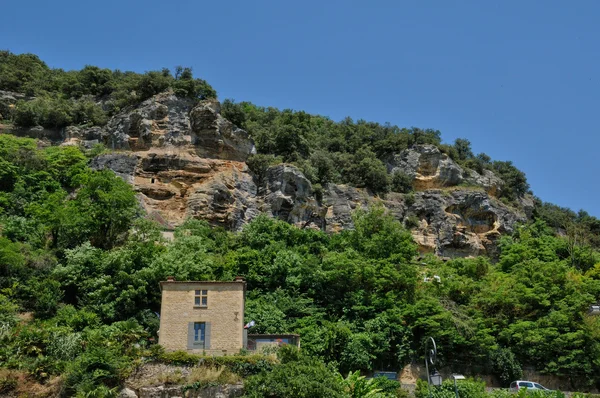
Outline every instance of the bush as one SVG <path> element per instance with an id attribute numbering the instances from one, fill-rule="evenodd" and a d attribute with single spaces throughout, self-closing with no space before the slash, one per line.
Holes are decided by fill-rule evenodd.
<path id="1" fill-rule="evenodd" d="M 420 220 L 419 219 L 416 215 L 410 215 L 404 219 L 404 224 L 405 228 L 410 229 L 418 227 L 419 225 Z"/>
<path id="2" fill-rule="evenodd" d="M 251 172 L 256 175 L 257 180 L 259 187 L 263 183 L 266 176 L 267 171 L 271 166 L 282 162 L 281 158 L 271 155 L 260 154 L 256 154 L 250 156 L 246 161 L 246 163 Z"/>
<path id="3" fill-rule="evenodd" d="M 272 358 L 259 355 L 242 355 L 215 357 L 209 357 L 191 354 L 184 351 L 166 352 L 160 353 L 161 349 L 156 349 L 157 352 L 153 353 L 154 357 L 160 362 L 173 365 L 194 366 L 200 365 L 206 367 L 210 367 L 214 368 L 225 367 L 231 371 L 243 377 L 254 375 L 262 372 L 271 370 L 274 362 Z"/>
<path id="4" fill-rule="evenodd" d="M 422 380 L 418 380 L 415 392 L 415 398 L 425 398 L 429 397 L 429 390 L 430 390 L 432 398 L 456 398 L 455 388 L 453 380 L 447 379 L 443 381 L 442 385 L 438 387 L 432 386 L 428 388 L 427 382 Z M 458 382 L 457 383 L 458 396 L 462 398 L 486 398 L 485 383 L 482 381 L 476 381 L 471 379 Z"/>
<path id="5" fill-rule="evenodd" d="M 492 352 L 491 359 L 494 373 L 505 386 L 508 386 L 512 381 L 520 379 L 522 376 L 522 369 L 514 354 L 510 349 L 502 348 Z"/>
<path id="6" fill-rule="evenodd" d="M 129 359 L 125 357 L 117 350 L 113 348 L 96 346 L 89 349 L 81 355 L 69 366 L 65 379 L 65 392 L 71 396 L 77 393 L 89 391 L 95 387 L 103 385 L 109 388 L 113 388 L 119 386 L 126 374 L 129 364 Z"/>
<path id="7" fill-rule="evenodd" d="M 246 397 L 251 398 L 321 398 L 329 398 L 344 397 L 343 387 L 340 381 L 337 371 L 331 366 L 325 365 L 322 361 L 307 357 L 301 357 L 300 359 L 276 365 L 271 372 L 264 372 L 246 379 L 244 388 Z"/>
<path id="8" fill-rule="evenodd" d="M 235 125 L 243 129 L 245 128 L 246 120 L 246 115 L 241 104 L 236 104 L 234 100 L 229 99 L 225 99 L 221 105 L 221 115 Z"/>
<path id="9" fill-rule="evenodd" d="M 390 397 L 399 398 L 409 398 L 409 392 L 401 387 L 401 383 L 395 380 L 391 380 L 385 377 L 378 377 L 374 379 L 374 386 L 378 389 L 380 389 L 382 394 L 385 394 Z"/>
<path id="10" fill-rule="evenodd" d="M 414 193 L 412 192 L 409 193 L 404 195 L 404 203 L 407 207 L 411 207 L 415 202 L 416 201 L 416 197 Z"/>
<path id="11" fill-rule="evenodd" d="M 412 181 L 413 179 L 402 171 L 397 170 L 392 173 L 391 182 L 391 191 L 401 193 L 410 193 L 413 189 Z"/>

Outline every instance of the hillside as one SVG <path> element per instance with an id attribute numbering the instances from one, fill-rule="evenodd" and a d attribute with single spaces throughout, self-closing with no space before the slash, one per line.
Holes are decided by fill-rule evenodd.
<path id="1" fill-rule="evenodd" d="M 216 95 L 207 83 L 184 73 L 174 79 L 167 70 L 138 76 L 87 67 L 80 72 L 80 90 L 73 94 L 71 85 L 61 85 L 61 80 L 75 79 L 71 71 L 58 78 L 36 60 L 11 61 L 16 64 L 29 62 L 33 77 L 37 66 L 46 72 L 26 83 L 8 79 L 3 88 L 22 92 L 4 92 L 0 98 L 0 107 L 13 123 L 5 132 L 41 139 L 53 145 L 82 145 L 88 148 L 96 144 L 120 153 L 99 156 L 91 165 L 96 168 L 110 167 L 133 185 L 150 216 L 170 230 L 191 216 L 236 231 L 259 214 L 266 213 L 301 227 L 333 232 L 352 227 L 351 211 L 381 203 L 410 229 L 422 252 L 432 252 L 442 256 L 494 255 L 498 237 L 512 231 L 516 223 L 531 219 L 534 204 L 524 175 L 509 162 L 492 161 L 486 154 L 473 155 L 468 140 L 459 140 L 453 145 L 442 145 L 439 131 L 408 129 L 349 119 L 336 123 L 326 118 L 293 111 L 258 107 L 248 103 L 220 102 L 204 98 Z M 195 83 L 199 88 L 192 94 L 179 88 L 183 81 Z M 49 87 L 45 73 L 53 75 L 54 84 Z M 65 112 L 58 116 L 48 110 L 57 108 Z M 79 114 L 81 106 L 90 110 L 84 115 Z M 5 55 L 10 61 L 20 56 Z M 35 94 L 40 91 L 38 97 L 22 97 Z"/>
<path id="2" fill-rule="evenodd" d="M 132 379 L 132 372 L 150 361 L 179 364 L 197 363 L 198 359 L 163 353 L 155 343 L 161 299 L 157 283 L 172 275 L 178 280 L 230 280 L 241 274 L 248 282 L 245 320 L 255 320 L 258 333 L 299 333 L 302 338 L 302 354 L 284 352 L 280 362 L 245 357 L 218 364 L 251 386 L 267 385 L 278 391 L 293 391 L 278 375 L 313 383 L 331 396 L 345 396 L 337 372 L 395 370 L 422 360 L 425 337 L 433 336 L 439 344 L 440 367 L 470 375 L 490 375 L 499 386 L 522 376 L 524 369 L 551 376 L 559 388 L 590 390 L 600 386 L 600 321 L 587 310 L 600 299 L 599 221 L 583 212 L 575 213 L 533 198 L 524 175 L 508 161 L 494 161 L 484 154 L 473 155 L 468 140 L 443 145 L 439 131 L 400 127 L 347 119 L 337 123 L 321 116 L 218 99 L 206 81 L 194 78 L 189 67 L 138 74 L 90 67 L 68 72 L 49 68 L 35 56 L 0 52 L 0 360 L 0 393 L 21 394 L 38 391 L 39 396 L 110 396 Z"/>

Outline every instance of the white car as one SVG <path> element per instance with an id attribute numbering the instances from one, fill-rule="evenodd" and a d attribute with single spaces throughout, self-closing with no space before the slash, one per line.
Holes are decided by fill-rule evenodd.
<path id="1" fill-rule="evenodd" d="M 508 389 L 512 392 L 516 392 L 520 389 L 527 388 L 527 390 L 533 390 L 552 391 L 538 383 L 537 383 L 530 381 L 519 380 L 512 382 L 510 385 L 510 389 Z"/>

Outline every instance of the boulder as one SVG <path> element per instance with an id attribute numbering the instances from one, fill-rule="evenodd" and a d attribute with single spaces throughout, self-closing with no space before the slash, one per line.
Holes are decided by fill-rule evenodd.
<path id="1" fill-rule="evenodd" d="M 500 194 L 504 185 L 504 181 L 495 175 L 492 171 L 488 170 L 483 170 L 483 173 L 481 174 L 474 170 L 468 170 L 468 174 L 464 181 L 465 185 L 479 186 L 485 189 L 490 195 L 498 197 Z"/>
<path id="2" fill-rule="evenodd" d="M 199 156 L 240 161 L 245 161 L 249 155 L 256 153 L 254 143 L 246 131 L 237 127 L 220 115 L 220 105 L 218 101 L 214 100 L 203 100 L 190 111 L 191 141 Z"/>
<path id="3" fill-rule="evenodd" d="M 386 165 L 389 172 L 400 171 L 414 179 L 413 184 L 416 190 L 432 189 L 436 188 L 459 185 L 463 180 L 464 170 L 445 154 L 433 145 L 416 145 L 389 158 Z"/>
<path id="4" fill-rule="evenodd" d="M 509 208 L 484 192 L 465 189 L 448 192 L 437 190 L 433 190 L 417 193 L 414 204 L 407 210 L 407 216 L 416 216 L 419 221 L 418 227 L 413 230 L 413 235 L 422 252 L 433 252 L 441 256 L 454 257 L 463 257 L 487 254 L 494 255 L 496 247 L 496 242 L 500 234 L 512 232 L 514 225 L 527 219 L 527 215 Z"/>
<path id="5" fill-rule="evenodd" d="M 138 398 L 137 394 L 132 389 L 128 388 L 123 388 L 119 393 L 117 396 L 117 398 Z"/>
<path id="6" fill-rule="evenodd" d="M 313 194 L 312 186 L 310 182 L 296 166 L 281 164 L 269 168 L 266 173 L 265 181 L 266 185 L 263 198 L 265 205 L 265 211 L 274 217 L 297 225 L 303 227 L 320 218 L 318 214 L 318 204 Z"/>
<path id="7" fill-rule="evenodd" d="M 90 163 L 90 167 L 95 170 L 109 169 L 111 170 L 125 181 L 129 183 L 134 183 L 134 175 L 138 160 L 136 155 L 123 153 L 112 153 L 110 154 L 105 154 L 95 157 Z"/>

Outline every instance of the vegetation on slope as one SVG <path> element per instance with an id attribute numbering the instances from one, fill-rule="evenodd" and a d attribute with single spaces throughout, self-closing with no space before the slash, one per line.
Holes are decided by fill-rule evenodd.
<path id="1" fill-rule="evenodd" d="M 109 172 L 88 170 L 85 156 L 78 149 L 66 147 L 36 149 L 32 140 L 0 135 L 0 158 L 3 163 L 1 213 L 0 324 L 0 366 L 21 369 L 41 381 L 63 373 L 66 391 L 87 391 L 100 384 L 116 386 L 143 354 L 151 336 L 156 338 L 160 294 L 157 283 L 171 274 L 180 280 L 232 280 L 237 274 L 248 278 L 247 320 L 256 320 L 255 333 L 301 333 L 303 353 L 347 373 L 354 370 L 397 369 L 421 357 L 425 336 L 433 336 L 439 344 L 441 364 L 457 371 L 494 373 L 506 382 L 519 376 L 521 366 L 533 366 L 546 373 L 570 377 L 574 383 L 598 383 L 600 349 L 599 320 L 585 313 L 600 295 L 600 258 L 594 249 L 579 245 L 571 253 L 568 239 L 558 236 L 542 220 L 520 228 L 513 236 L 501 239 L 499 263 L 493 265 L 484 257 L 443 262 L 432 257 L 419 264 L 412 261 L 417 251 L 410 234 L 381 208 L 355 214 L 355 229 L 331 235 L 305 230 L 265 217 L 259 217 L 237 234 L 209 227 L 204 221 L 189 221 L 176 231 L 174 242 L 163 242 L 159 230 L 149 222 L 135 218 L 137 207 L 130 187 Z M 33 312 L 32 320 L 19 320 L 18 313 Z M 441 283 L 422 281 L 434 275 L 441 277 Z"/>
<path id="2" fill-rule="evenodd" d="M 272 386 L 255 396 L 284 395 L 295 389 L 283 376 L 291 372 L 306 380 L 305 386 L 326 385 L 331 394 L 349 394 L 348 383 L 333 383 L 338 372 L 396 369 L 421 358 L 425 336 L 433 336 L 440 346 L 440 363 L 455 371 L 493 373 L 505 383 L 519 377 L 524 366 L 532 366 L 545 373 L 566 377 L 578 388 L 600 385 L 600 321 L 586 311 L 600 296 L 599 220 L 587 214 L 537 202 L 533 222 L 501 240 L 499 260 L 494 264 L 484 257 L 443 262 L 433 257 L 415 263 L 416 246 L 403 226 L 379 208 L 354 214 L 355 229 L 331 235 L 301 229 L 261 216 L 236 235 L 198 221 L 188 221 L 176 231 L 174 242 L 164 242 L 156 226 L 140 218 L 132 188 L 110 172 L 89 170 L 87 154 L 73 147 L 38 148 L 35 141 L 0 134 L 0 365 L 48 385 L 60 374 L 65 395 L 108 394 L 146 357 L 169 361 L 155 345 L 160 300 L 158 282 L 173 274 L 178 280 L 230 280 L 240 274 L 248 280 L 247 320 L 256 320 L 255 333 L 298 332 L 302 337 L 303 356 L 281 361 L 279 369 L 261 369 L 248 380 L 249 385 Z M 249 162 L 257 171 L 274 161 L 295 161 L 315 183 L 342 182 L 368 187 L 377 192 L 410 190 L 403 175 L 388 175 L 383 162 L 387 156 L 420 142 L 436 145 L 463 166 L 481 171 L 491 168 L 509 185 L 505 198 L 510 202 L 528 190 L 524 175 L 508 162 L 493 162 L 484 154 L 473 156 L 467 140 L 458 140 L 451 146 L 441 144 L 439 132 L 347 120 L 337 123 L 320 116 L 224 101 L 223 113 L 255 136 L 260 154 Z M 56 127 L 71 123 L 101 124 L 112 113 L 168 88 L 194 98 L 216 95 L 209 86 L 183 69 L 173 77 L 165 71 L 139 75 L 89 67 L 71 73 L 49 68 L 33 55 L 0 54 L 0 88 L 36 96 L 6 113 L 18 124 L 40 123 Z M 92 110 L 79 120 L 71 111 L 83 104 Z M 12 378 L 1 376 L 0 390 L 11 387 Z"/>
<path id="3" fill-rule="evenodd" d="M 260 107 L 247 102 L 237 103 L 226 99 L 222 105 L 222 114 L 234 123 L 247 129 L 256 142 L 259 160 L 253 160 L 260 165 L 270 162 L 284 161 L 296 163 L 313 183 L 323 185 L 330 182 L 350 184 L 361 187 L 369 187 L 374 193 L 383 194 L 390 191 L 405 193 L 411 190 L 410 179 L 400 171 L 389 175 L 385 163 L 390 157 L 416 144 L 433 144 L 463 167 L 481 173 L 485 170 L 492 170 L 507 184 L 500 197 L 509 202 L 514 202 L 530 190 L 524 174 L 509 162 L 493 161 L 484 153 L 474 155 L 467 139 L 457 139 L 453 145 L 442 144 L 440 132 L 432 129 L 406 128 L 360 120 L 356 122 L 349 118 L 336 122 L 322 116 L 306 114 L 306 112 Z"/>
<path id="4" fill-rule="evenodd" d="M 174 75 L 166 67 L 159 71 L 150 71 L 143 74 L 116 70 L 104 69 L 89 65 L 78 71 L 68 71 L 50 68 L 34 54 L 13 54 L 8 51 L 0 51 L 0 89 L 23 94 L 30 98 L 18 102 L 15 108 L 0 108 L 0 115 L 7 119 L 12 119 L 16 125 L 26 127 L 40 125 L 50 128 L 58 128 L 70 125 L 104 125 L 110 117 L 128 106 L 137 104 L 168 89 L 172 89 L 178 96 L 194 99 L 212 98 L 216 97 L 216 92 L 205 80 L 194 78 L 191 68 L 177 66 Z"/>

